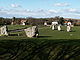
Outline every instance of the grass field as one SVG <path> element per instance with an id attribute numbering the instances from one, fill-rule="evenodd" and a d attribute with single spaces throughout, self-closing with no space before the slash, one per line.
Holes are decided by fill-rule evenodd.
<path id="1" fill-rule="evenodd" d="M 72 32 L 68 32 L 66 31 L 66 27 L 64 26 L 62 26 L 62 31 L 55 30 L 53 31 L 48 27 L 42 27 L 42 29 L 40 29 L 40 35 L 43 36 L 48 39 L 80 39 L 80 27 L 78 26 L 76 26 L 72 28 Z"/>
<path id="2" fill-rule="evenodd" d="M 62 31 L 54 30 L 55 31 L 51 30 L 51 28 L 50 27 L 46 27 L 42 26 L 44 27 L 39 27 L 39 37 L 36 39 L 54 39 L 52 40 L 57 39 L 80 39 L 80 26 L 75 26 L 72 28 L 72 32 L 67 32 L 66 30 L 66 26 L 62 26 Z M 8 33 L 14 35 L 12 36 L 4 37 L 0 37 L 0 40 L 3 39 L 1 40 L 8 39 L 12 40 L 10 39 L 14 40 L 19 39 L 17 38 L 22 39 L 27 39 L 27 38 L 24 31 L 20 31 L 18 32 L 10 32 Z M 22 29 L 30 26 L 15 25 L 11 25 L 13 26 L 8 26 L 8 29 L 9 31 L 18 29 Z M 18 37 L 18 35 L 19 35 L 19 36 Z M 15 38 L 16 39 L 14 39 L 14 38 Z"/>
<path id="3" fill-rule="evenodd" d="M 72 32 L 66 32 L 66 27 L 64 26 L 62 26 L 62 31 L 58 31 L 56 30 L 52 31 L 50 27 L 48 27 L 40 26 L 39 29 L 39 37 L 37 38 L 30 38 L 26 37 L 25 33 L 24 31 L 14 32 L 9 32 L 9 34 L 12 34 L 12 36 L 4 36 L 0 37 L 0 60 L 80 60 L 80 26 L 76 26 L 72 28 Z M 22 29 L 26 27 L 30 27 L 28 26 L 12 25 L 13 26 L 8 26 L 9 30 L 10 31 L 12 31 L 18 29 Z"/>

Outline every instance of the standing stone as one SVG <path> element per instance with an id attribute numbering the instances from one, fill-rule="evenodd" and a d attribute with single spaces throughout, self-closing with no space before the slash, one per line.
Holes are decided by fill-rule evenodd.
<path id="1" fill-rule="evenodd" d="M 32 26 L 34 27 L 30 27 L 26 29 L 24 29 L 24 30 L 26 34 L 26 36 L 32 38 L 33 37 L 37 37 L 39 35 L 37 26 Z"/>
<path id="2" fill-rule="evenodd" d="M 8 35 L 7 31 L 7 27 L 5 26 L 4 26 L 0 28 L 0 36 L 5 36 L 6 35 L 7 36 Z"/>
<path id="3" fill-rule="evenodd" d="M 44 22 L 44 25 L 47 26 L 47 22 Z"/>
<path id="4" fill-rule="evenodd" d="M 61 25 L 58 25 L 58 31 L 61 31 Z"/>
<path id="5" fill-rule="evenodd" d="M 52 24 L 52 30 L 58 29 L 57 28 L 58 22 L 52 22 L 51 26 Z"/>
<path id="6" fill-rule="evenodd" d="M 67 32 L 70 32 L 71 30 L 71 24 L 72 26 L 71 22 L 68 22 L 67 25 Z"/>
<path id="7" fill-rule="evenodd" d="M 53 26 L 52 24 L 52 30 L 56 29 L 55 28 L 54 24 Z"/>
<path id="8" fill-rule="evenodd" d="M 67 32 L 70 32 L 71 31 L 71 27 L 69 26 L 67 26 Z"/>

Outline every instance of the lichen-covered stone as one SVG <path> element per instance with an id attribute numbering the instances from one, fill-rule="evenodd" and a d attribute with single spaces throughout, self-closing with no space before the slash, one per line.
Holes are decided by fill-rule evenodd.
<path id="1" fill-rule="evenodd" d="M 2 26 L 0 29 L 0 36 L 5 36 L 6 35 L 7 36 L 8 35 L 7 30 L 7 26 Z"/>
<path id="2" fill-rule="evenodd" d="M 33 37 L 37 37 L 39 35 L 37 26 L 32 26 L 34 27 L 30 27 L 26 29 L 24 29 L 24 30 L 26 34 L 26 36 L 32 38 Z"/>

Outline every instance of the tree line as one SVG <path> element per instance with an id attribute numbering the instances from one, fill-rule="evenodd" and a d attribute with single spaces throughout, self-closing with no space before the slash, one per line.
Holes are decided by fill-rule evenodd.
<path id="1" fill-rule="evenodd" d="M 46 18 L 34 18 L 30 17 L 26 18 L 15 18 L 17 17 L 10 18 L 6 18 L 0 17 L 0 25 L 11 25 L 12 22 L 14 22 L 14 25 L 18 25 L 21 24 L 21 20 L 26 20 L 25 24 L 28 25 L 43 25 L 45 21 L 49 24 L 53 23 L 51 22 L 53 21 L 57 21 L 58 23 L 63 25 L 65 20 L 63 17 L 57 16 L 56 17 Z"/>

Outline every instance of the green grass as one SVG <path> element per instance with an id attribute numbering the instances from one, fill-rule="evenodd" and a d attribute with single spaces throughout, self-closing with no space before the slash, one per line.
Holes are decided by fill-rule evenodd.
<path id="1" fill-rule="evenodd" d="M 66 27 L 64 26 L 62 26 L 62 29 L 63 31 L 54 30 L 54 31 L 50 29 L 52 28 L 48 27 L 42 27 L 42 29 L 40 29 L 40 36 L 44 36 L 44 38 L 51 39 L 80 39 L 80 27 L 78 26 L 76 26 L 72 28 L 72 32 L 68 32 L 66 31 Z"/>
<path id="2" fill-rule="evenodd" d="M 26 39 L 14 40 L 6 40 L 0 41 L 0 60 L 64 60 L 62 59 L 67 60 L 80 60 L 80 43 L 79 45 L 80 41 L 78 39 L 77 41 L 75 40 L 71 41 L 73 40 L 68 41 L 70 40 L 66 41 L 63 41 L 59 40 L 61 41 L 57 40 L 58 41 L 45 39 L 44 40 L 40 39 L 34 39 L 30 38 L 32 39 L 28 39 L 24 40 Z"/>
<path id="3" fill-rule="evenodd" d="M 66 30 L 66 26 L 62 26 L 62 31 L 55 30 L 53 31 L 50 27 L 46 27 L 42 26 L 43 27 L 39 27 L 39 37 L 36 39 L 50 39 L 48 40 L 53 39 L 51 40 L 60 39 L 73 39 L 71 40 L 76 39 L 80 39 L 80 26 L 75 26 L 72 28 L 72 32 L 67 32 Z M 23 39 L 27 39 L 29 37 L 26 36 L 24 31 L 21 31 L 17 32 L 10 32 L 8 33 L 16 36 L 1 37 L 0 36 L 0 40 L 5 40 L 3 39 L 8 40 L 6 39 L 12 40 L 17 40 L 18 38 Z M 8 30 L 13 30 L 20 29 L 28 27 L 31 27 L 29 26 L 25 25 L 27 26 L 19 25 L 10 25 L 12 26 L 8 26 Z M 19 36 L 18 37 L 18 35 L 19 35 Z M 14 38 L 15 38 L 16 39 L 14 39 Z M 34 39 L 34 38 L 33 37 L 33 39 Z"/>
<path id="4" fill-rule="evenodd" d="M 30 25 L 7 25 L 9 31 L 10 30 L 21 29 L 30 27 Z"/>
<path id="5" fill-rule="evenodd" d="M 56 30 L 52 31 L 50 27 L 46 27 L 42 26 L 42 28 L 40 25 L 39 30 L 39 37 L 37 38 L 30 38 L 26 37 L 25 33 L 24 31 L 16 32 L 8 32 L 11 34 L 17 34 L 14 36 L 1 36 L 0 39 L 0 60 L 80 60 L 80 28 L 79 26 L 75 26 L 72 30 L 72 32 L 66 32 L 66 27 L 64 26 L 62 26 L 63 31 L 58 31 Z M 30 27 L 29 26 L 25 26 L 15 25 L 11 26 L 13 25 L 9 26 L 8 25 L 9 30 L 21 29 L 26 27 Z M 15 36 L 18 34 L 20 34 L 19 36 Z"/>

